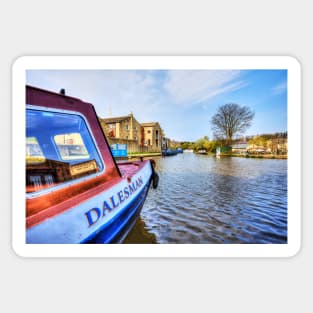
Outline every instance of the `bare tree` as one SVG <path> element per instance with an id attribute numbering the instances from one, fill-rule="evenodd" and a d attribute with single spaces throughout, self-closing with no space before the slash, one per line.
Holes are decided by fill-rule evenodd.
<path id="1" fill-rule="evenodd" d="M 235 135 L 243 134 L 250 125 L 252 120 L 254 116 L 254 112 L 251 111 L 250 108 L 233 103 L 229 103 L 221 106 L 211 120 L 212 125 L 212 129 L 216 138 L 220 140 L 226 140 L 226 144 L 231 144 L 234 136 Z"/>

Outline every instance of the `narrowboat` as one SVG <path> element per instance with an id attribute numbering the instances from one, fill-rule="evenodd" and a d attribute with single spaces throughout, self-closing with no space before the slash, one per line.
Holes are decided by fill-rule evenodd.
<path id="1" fill-rule="evenodd" d="M 76 98 L 67 96 L 64 92 L 57 93 L 26 85 L 26 244 L 73 244 L 96 243 L 121 243 L 125 238 L 134 225 L 139 215 L 151 185 L 157 189 L 158 176 L 154 168 L 155 164 L 153 160 L 143 160 L 123 163 L 115 161 L 93 105 Z"/>
<path id="2" fill-rule="evenodd" d="M 208 155 L 206 154 L 208 154 L 206 150 L 202 149 L 199 150 L 195 153 L 200 154 Z"/>
<path id="3" fill-rule="evenodd" d="M 170 148 L 162 150 L 162 156 L 172 156 L 177 155 L 178 151 L 177 153 L 177 150 L 171 149 Z"/>

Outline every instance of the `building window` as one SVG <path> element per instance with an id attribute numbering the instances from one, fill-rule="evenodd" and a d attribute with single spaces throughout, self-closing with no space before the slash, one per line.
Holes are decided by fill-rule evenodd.
<path id="1" fill-rule="evenodd" d="M 41 163 L 45 162 L 46 159 L 45 158 L 41 148 L 36 138 L 34 137 L 27 137 L 26 140 L 26 164 L 30 164 Z"/>
<path id="2" fill-rule="evenodd" d="M 88 159 L 90 158 L 90 155 L 89 155 L 80 133 L 68 133 L 70 134 L 66 134 L 58 135 L 54 136 L 54 140 L 56 145 L 58 149 L 62 160 Z"/>
<path id="3" fill-rule="evenodd" d="M 108 136 L 111 137 L 115 137 L 116 129 L 116 124 L 114 123 L 110 123 L 112 124 L 108 124 Z"/>
<path id="4" fill-rule="evenodd" d="M 126 125 L 125 128 L 127 130 L 129 130 L 129 125 Z"/>
<path id="5" fill-rule="evenodd" d="M 151 130 L 148 130 L 147 133 L 150 134 L 151 132 Z"/>
<path id="6" fill-rule="evenodd" d="M 92 137 L 83 118 L 78 115 L 70 113 L 46 111 L 27 109 L 26 114 L 26 191 L 28 194 L 37 192 L 68 183 L 77 179 L 89 176 L 104 170 L 105 166 L 100 157 Z"/>

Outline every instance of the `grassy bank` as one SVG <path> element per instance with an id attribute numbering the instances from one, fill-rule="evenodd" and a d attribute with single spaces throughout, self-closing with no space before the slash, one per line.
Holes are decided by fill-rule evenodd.
<path id="1" fill-rule="evenodd" d="M 222 155 L 225 156 L 237 157 L 250 158 L 268 159 L 286 159 L 289 157 L 286 155 L 273 155 L 269 154 L 259 155 L 255 155 L 235 154 L 231 154 L 227 155 Z"/>
<path id="2" fill-rule="evenodd" d="M 130 153 L 129 152 L 128 157 L 132 158 L 139 157 L 145 157 L 160 156 L 162 155 L 161 152 L 153 152 L 149 153 Z"/>
<path id="3" fill-rule="evenodd" d="M 128 156 L 137 156 L 135 157 L 140 156 L 154 156 L 161 155 L 161 152 L 151 152 L 149 153 L 128 153 Z"/>
<path id="4" fill-rule="evenodd" d="M 220 157 L 236 157 L 249 158 L 268 159 L 288 159 L 288 156 L 286 155 L 281 155 L 263 154 L 248 154 L 250 155 L 242 154 L 230 154 L 224 153 L 226 154 L 220 154 Z M 215 156 L 215 154 L 211 152 L 205 153 L 201 153 L 195 152 L 193 153 L 205 155 Z"/>

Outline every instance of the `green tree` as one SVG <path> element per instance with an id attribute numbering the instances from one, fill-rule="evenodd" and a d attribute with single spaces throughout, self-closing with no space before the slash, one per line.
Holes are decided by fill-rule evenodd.
<path id="1" fill-rule="evenodd" d="M 182 142 L 181 144 L 181 148 L 185 150 L 188 149 L 194 149 L 194 143 L 190 142 Z"/>
<path id="2" fill-rule="evenodd" d="M 204 150 L 208 152 L 215 152 L 217 145 L 218 147 L 218 142 L 216 141 L 210 141 L 208 136 L 204 136 L 204 137 L 197 140 L 194 144 L 194 149 L 195 151 Z"/>
<path id="3" fill-rule="evenodd" d="M 267 145 L 267 139 L 265 137 L 261 136 L 256 136 L 254 137 L 247 142 L 251 145 L 252 143 L 253 145 L 266 147 Z"/>

